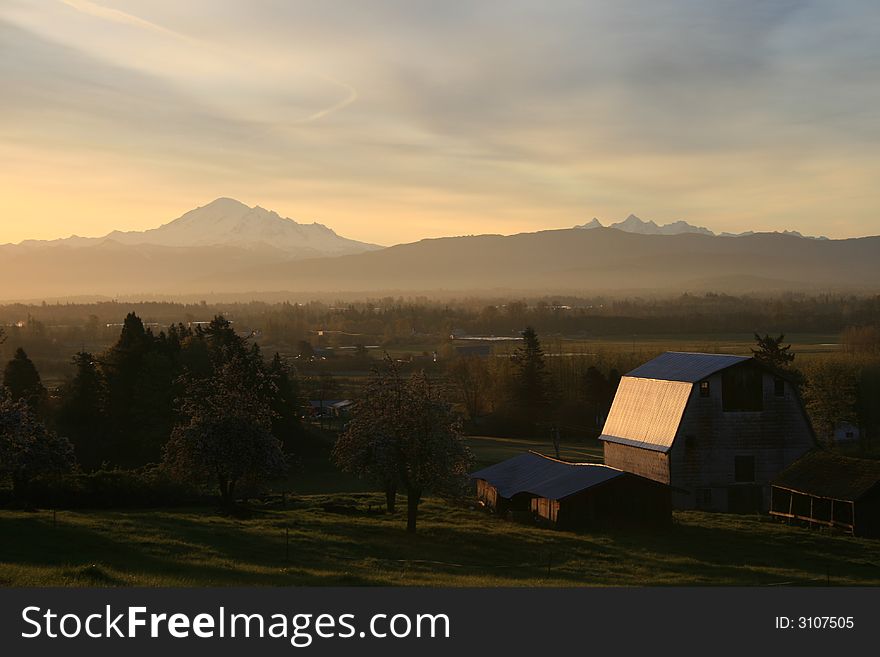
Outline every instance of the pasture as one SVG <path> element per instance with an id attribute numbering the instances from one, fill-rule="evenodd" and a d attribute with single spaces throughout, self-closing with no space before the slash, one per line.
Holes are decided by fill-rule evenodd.
<path id="1" fill-rule="evenodd" d="M 373 493 L 295 496 L 263 505 L 250 505 L 234 518 L 205 509 L 130 511 L 59 511 L 54 521 L 52 511 L 0 511 L 0 586 L 269 586 L 312 585 L 454 586 L 598 586 L 687 585 L 760 586 L 783 585 L 880 586 L 880 546 L 878 542 L 783 525 L 764 517 L 678 511 L 670 529 L 648 532 L 568 533 L 509 522 L 475 508 L 451 505 L 432 497 L 423 503 L 418 534 L 407 535 L 402 511 L 392 517 L 381 512 L 383 497 Z"/>

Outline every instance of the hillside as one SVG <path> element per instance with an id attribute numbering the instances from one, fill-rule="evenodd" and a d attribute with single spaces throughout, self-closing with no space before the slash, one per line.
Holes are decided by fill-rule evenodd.
<path id="1" fill-rule="evenodd" d="M 643 235 L 606 228 L 543 231 L 509 236 L 489 235 L 432 239 L 352 255 L 294 260 L 285 250 L 266 244 L 244 248 L 235 245 L 183 246 L 131 245 L 108 240 L 78 248 L 0 248 L 0 300 L 92 294 L 111 295 L 262 292 L 271 291 L 311 292 L 446 291 L 478 292 L 502 289 L 540 293 L 569 292 L 704 291 L 739 293 L 757 291 L 810 290 L 875 291 L 880 285 L 880 237 L 822 241 L 771 232 L 727 238 L 699 234 Z"/>
<path id="2" fill-rule="evenodd" d="M 764 517 L 694 512 L 676 512 L 674 525 L 665 531 L 572 533 L 513 523 L 481 511 L 455 507 L 434 497 L 423 501 L 418 535 L 406 535 L 401 517 L 375 513 L 384 504 L 381 494 L 288 495 L 288 509 L 276 505 L 255 507 L 250 518 L 233 518 L 202 509 L 127 511 L 58 511 L 56 527 L 50 511 L 30 512 L 0 511 L 0 521 L 9 531 L 0 560 L 0 585 L 5 586 L 527 586 L 738 586 L 797 585 L 878 586 L 880 571 L 866 556 L 875 551 L 874 541 L 824 533 L 779 524 Z M 326 504 L 354 507 L 360 512 L 349 514 L 327 513 Z"/>

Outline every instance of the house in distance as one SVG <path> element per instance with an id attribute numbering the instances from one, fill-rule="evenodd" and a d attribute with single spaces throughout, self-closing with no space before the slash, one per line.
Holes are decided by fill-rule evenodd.
<path id="1" fill-rule="evenodd" d="M 669 487 L 658 482 L 600 464 L 590 463 L 570 463 L 532 452 L 526 452 L 473 473 L 470 478 L 476 481 L 477 497 L 486 506 L 500 514 L 511 513 L 533 518 L 561 529 L 589 529 L 624 526 L 661 526 L 671 523 L 671 503 Z"/>
<path id="2" fill-rule="evenodd" d="M 750 357 L 716 354 L 667 352 L 627 373 L 622 379 L 600 437 L 607 465 L 673 486 L 673 507 L 740 512 L 768 511 L 770 500 L 770 481 L 815 446 L 815 438 L 801 399 L 793 382 Z"/>

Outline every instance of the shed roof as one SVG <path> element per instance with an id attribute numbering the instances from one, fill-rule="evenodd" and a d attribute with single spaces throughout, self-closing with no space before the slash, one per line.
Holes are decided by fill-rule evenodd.
<path id="1" fill-rule="evenodd" d="M 666 352 L 642 365 L 627 373 L 627 377 L 694 383 L 730 366 L 752 359 L 748 357 L 724 354 L 715 354 L 680 352 Z"/>
<path id="2" fill-rule="evenodd" d="M 880 483 L 880 461 L 847 457 L 825 451 L 818 450 L 809 453 L 795 462 L 785 470 L 772 482 L 773 486 L 779 487 L 815 496 L 847 501 L 856 501 Z"/>
<path id="3" fill-rule="evenodd" d="M 542 497 L 558 500 L 626 474 L 622 471 L 605 465 L 590 463 L 570 463 L 561 461 L 532 452 L 526 452 L 471 474 L 470 478 L 486 480 L 496 488 L 502 497 L 510 498 L 519 493 L 529 493 Z"/>
<path id="4" fill-rule="evenodd" d="M 674 440 L 693 386 L 687 382 L 637 378 L 628 375 L 622 378 L 604 426 L 600 440 L 629 445 L 664 452 L 670 449 Z"/>

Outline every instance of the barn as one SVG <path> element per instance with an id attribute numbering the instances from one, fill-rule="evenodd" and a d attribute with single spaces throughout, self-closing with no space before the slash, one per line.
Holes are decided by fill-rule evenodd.
<path id="1" fill-rule="evenodd" d="M 815 446 L 815 438 L 795 383 L 750 357 L 718 354 L 667 352 L 627 373 L 622 378 L 600 438 L 607 465 L 672 486 L 673 507 L 739 512 L 767 511 L 770 500 L 770 481 Z"/>
<path id="2" fill-rule="evenodd" d="M 858 536 L 880 537 L 880 461 L 848 457 L 826 451 L 817 451 L 807 454 L 784 471 L 772 482 L 770 514 L 774 516 L 819 526 L 833 527 Z"/>
<path id="3" fill-rule="evenodd" d="M 624 526 L 661 526 L 671 522 L 671 500 L 668 486 L 633 474 L 599 464 L 587 463 L 568 463 L 529 451 L 471 474 L 471 478 L 476 481 L 477 497 L 488 507 L 500 513 L 529 516 L 561 529 L 576 529 Z"/>

